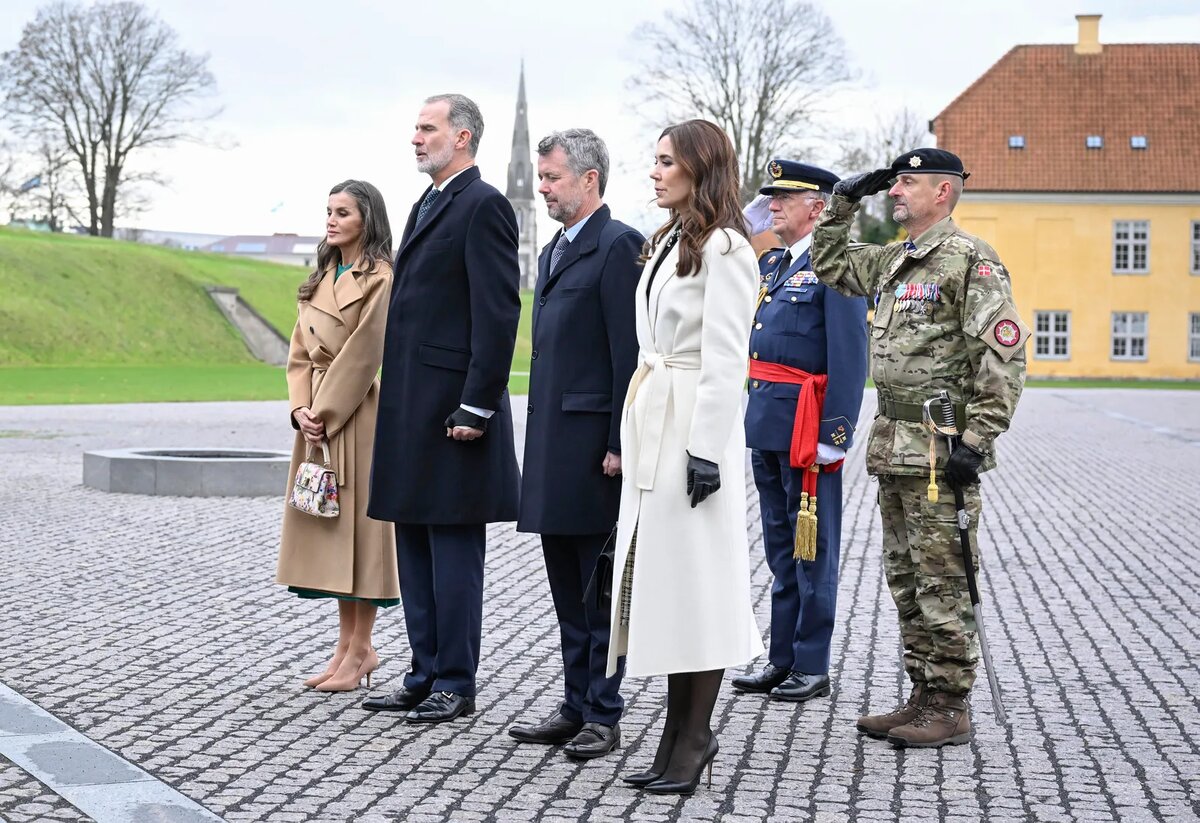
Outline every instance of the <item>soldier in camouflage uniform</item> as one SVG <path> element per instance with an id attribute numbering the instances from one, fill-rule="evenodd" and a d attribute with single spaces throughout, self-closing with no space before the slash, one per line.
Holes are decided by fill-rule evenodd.
<path id="1" fill-rule="evenodd" d="M 871 371 L 880 403 L 867 446 L 867 471 L 878 478 L 885 574 L 898 611 L 906 668 L 914 687 L 906 704 L 889 714 L 860 717 L 858 730 L 903 746 L 938 746 L 969 741 L 971 734 L 967 697 L 975 679 L 978 649 L 950 483 L 963 487 L 973 547 L 981 506 L 977 473 L 995 466 L 994 439 L 1007 429 L 1023 387 L 1026 370 L 1024 347 L 1029 331 L 1015 310 L 1008 273 L 989 244 L 962 231 L 950 218 L 967 176 L 958 157 L 940 149 L 920 149 L 902 154 L 891 167 L 850 177 L 835 186 L 832 201 L 819 218 L 812 237 L 812 270 L 822 282 L 845 294 L 873 296 L 876 308 L 871 330 Z M 850 229 L 861 198 L 884 190 L 892 180 L 893 217 L 912 239 L 880 246 L 850 242 Z M 922 421 L 922 404 L 944 388 L 953 400 L 962 444 L 949 458 L 944 438 L 934 438 Z M 927 496 L 931 458 L 937 464 L 938 502 L 930 503 Z"/>

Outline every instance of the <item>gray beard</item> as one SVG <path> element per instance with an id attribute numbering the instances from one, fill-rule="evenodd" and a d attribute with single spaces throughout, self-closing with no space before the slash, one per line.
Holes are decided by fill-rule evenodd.
<path id="1" fill-rule="evenodd" d="M 450 163 L 453 158 L 453 147 L 451 146 L 441 155 L 427 154 L 423 160 L 418 159 L 417 164 L 417 169 L 419 173 L 431 175 L 435 174 L 443 169 Z"/>

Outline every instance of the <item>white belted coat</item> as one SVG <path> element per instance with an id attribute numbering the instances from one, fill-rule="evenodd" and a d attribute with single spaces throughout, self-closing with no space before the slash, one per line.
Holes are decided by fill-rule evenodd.
<path id="1" fill-rule="evenodd" d="M 636 291 L 636 325 L 640 363 L 630 382 L 621 428 L 623 482 L 614 567 L 612 629 L 607 674 L 614 674 L 618 656 L 626 655 L 626 675 L 639 676 L 712 670 L 744 664 L 764 651 L 751 603 L 746 517 L 745 446 L 741 403 L 747 367 L 747 349 L 758 284 L 758 265 L 748 240 L 733 232 L 718 230 L 705 244 L 701 269 L 695 276 L 677 277 L 678 245 L 668 252 L 646 297 L 650 274 L 662 245 L 646 264 Z M 687 454 L 719 464 L 721 488 L 693 510 L 686 492 Z M 629 627 L 620 625 L 621 586 L 635 527 L 637 531 Z"/>

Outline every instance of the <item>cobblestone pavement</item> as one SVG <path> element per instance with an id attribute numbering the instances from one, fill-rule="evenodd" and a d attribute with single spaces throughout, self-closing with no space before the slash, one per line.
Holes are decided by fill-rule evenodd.
<path id="1" fill-rule="evenodd" d="M 875 488 L 862 471 L 861 442 L 848 461 L 833 697 L 800 708 L 722 691 L 715 717 L 721 745 L 711 788 L 690 799 L 651 797 L 621 783 L 617 777 L 648 763 L 662 718 L 664 680 L 627 680 L 623 746 L 615 756 L 579 766 L 549 748 L 518 746 L 504 730 L 551 713 L 560 695 L 557 632 L 536 538 L 501 524 L 490 529 L 479 708 L 470 719 L 427 729 L 358 709 L 363 694 L 323 695 L 299 687 L 301 678 L 321 667 L 337 636 L 331 604 L 298 600 L 273 583 L 280 499 L 178 499 L 104 494 L 81 486 L 81 454 L 84 449 L 137 446 L 288 447 L 284 403 L 0 408 L 0 479 L 6 492 L 0 520 L 0 681 L 227 820 L 674 820 L 753 821 L 1196 820 L 1200 815 L 1200 512 L 1200 392 L 1028 390 L 1012 432 L 1001 442 L 1001 467 L 987 477 L 981 534 L 989 635 L 1011 726 L 997 727 L 983 678 L 974 690 L 974 743 L 935 751 L 901 751 L 854 733 L 856 715 L 895 705 L 903 694 L 893 605 L 881 578 Z M 0 818 L 16 821 L 84 819 L 61 799 L 7 761 L 0 761 Z M 374 690 L 395 688 L 408 662 L 403 619 L 398 608 L 380 614 L 376 640 L 384 661 Z M 766 630 L 769 583 L 752 499 L 747 507 L 757 611 Z"/>

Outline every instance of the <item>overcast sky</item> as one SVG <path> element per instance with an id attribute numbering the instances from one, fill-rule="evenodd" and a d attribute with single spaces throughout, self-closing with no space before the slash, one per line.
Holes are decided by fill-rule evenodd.
<path id="1" fill-rule="evenodd" d="M 423 97 L 453 90 L 473 97 L 483 110 L 486 127 L 478 159 L 484 178 L 503 190 L 510 149 L 519 65 L 525 59 L 532 140 L 556 128 L 591 127 L 607 140 L 614 167 L 607 199 L 617 217 L 647 229 L 659 222 L 647 176 L 658 129 L 626 109 L 626 80 L 636 71 L 630 34 L 683 0 L 597 0 L 589 3 L 477 0 L 437 3 L 289 0 L 146 0 L 146 5 L 178 31 L 185 49 L 208 54 L 223 111 L 210 129 L 233 148 L 181 146 L 162 153 L 154 163 L 171 181 L 153 192 L 153 207 L 137 221 L 143 228 L 214 233 L 322 233 L 327 191 L 337 181 L 354 176 L 372 181 L 383 191 L 396 233 L 429 179 L 416 173 L 408 140 Z M 907 106 L 926 118 L 932 117 L 1015 44 L 1075 42 L 1077 13 L 1102 13 L 1101 40 L 1105 43 L 1200 41 L 1200 5 L 1194 0 L 1088 1 L 1014 0 L 995 2 L 865 0 L 817 1 L 840 33 L 861 83 L 830 100 L 832 127 L 870 126 L 878 116 Z M 6 0 L 0 7 L 0 50 L 12 49 L 41 2 Z M 539 242 L 545 244 L 555 227 L 541 209 Z"/>

